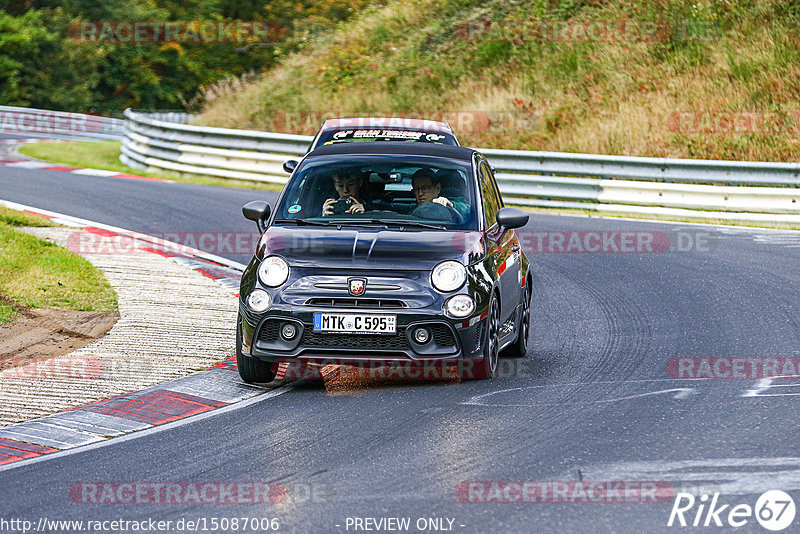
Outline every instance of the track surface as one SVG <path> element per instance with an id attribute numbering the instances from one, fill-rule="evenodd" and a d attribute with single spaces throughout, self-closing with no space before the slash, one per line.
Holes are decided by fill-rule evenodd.
<path id="1" fill-rule="evenodd" d="M 720 504 L 754 504 L 758 495 L 769 489 L 787 490 L 800 506 L 800 433 L 797 426 L 797 403 L 800 380 L 777 381 L 754 397 L 756 379 L 676 381 L 664 369 L 673 357 L 757 357 L 796 356 L 800 350 L 800 236 L 786 233 L 539 215 L 532 215 L 528 231 L 657 231 L 709 239 L 708 249 L 661 253 L 530 253 L 531 238 L 525 243 L 534 266 L 533 331 L 527 359 L 501 361 L 502 376 L 491 381 L 421 383 L 305 380 L 286 394 L 145 435 L 111 442 L 106 446 L 0 471 L 0 517 L 66 519 L 190 519 L 218 517 L 278 517 L 283 532 L 346 532 L 347 517 L 391 517 L 452 518 L 454 532 L 666 532 L 672 504 L 481 504 L 460 502 L 455 491 L 462 481 L 644 480 L 665 481 L 678 490 L 693 485 L 721 489 Z M 91 177 L 0 167 L 0 198 L 147 233 L 253 230 L 240 214 L 240 206 L 253 198 L 274 201 L 276 193 Z M 67 492 L 72 484 L 82 481 L 138 482 L 279 481 L 288 488 L 288 500 L 276 505 L 93 505 L 73 503 Z M 740 531 L 763 531 L 753 518 Z M 219 253 L 245 263 L 248 255 Z"/>

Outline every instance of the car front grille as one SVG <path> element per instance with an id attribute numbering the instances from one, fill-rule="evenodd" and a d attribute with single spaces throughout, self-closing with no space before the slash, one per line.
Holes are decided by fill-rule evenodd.
<path id="1" fill-rule="evenodd" d="M 299 346 L 305 348 L 348 349 L 399 350 L 412 350 L 406 334 L 406 327 L 400 325 L 396 334 L 350 334 L 314 332 L 311 325 L 306 325 Z M 433 343 L 442 348 L 456 347 L 456 340 L 453 332 L 447 325 L 439 323 L 417 325 L 427 328 L 431 333 Z M 265 343 L 272 343 L 279 340 L 280 328 L 286 320 L 275 318 L 264 321 L 258 333 L 258 340 Z"/>
<path id="2" fill-rule="evenodd" d="M 306 304 L 311 306 L 322 307 L 352 308 L 389 309 L 405 308 L 406 304 L 402 300 L 396 299 L 375 299 L 353 298 L 329 297 L 317 297 L 306 300 Z"/>
<path id="3" fill-rule="evenodd" d="M 274 320 L 268 320 L 264 322 L 259 332 L 258 339 L 264 342 L 275 342 L 278 338 L 280 329 L 281 321 L 272 319 Z"/>
<path id="4" fill-rule="evenodd" d="M 324 348 L 341 348 L 346 349 L 353 348 L 374 349 L 378 350 L 389 349 L 411 349 L 403 329 L 394 335 L 368 334 L 325 334 L 314 332 L 310 329 L 306 329 L 301 342 L 301 346 Z"/>
<path id="5" fill-rule="evenodd" d="M 433 339 L 436 344 L 443 347 L 447 347 L 454 346 L 456 343 L 453 333 L 450 328 L 449 328 L 443 324 L 434 324 L 430 326 Z"/>

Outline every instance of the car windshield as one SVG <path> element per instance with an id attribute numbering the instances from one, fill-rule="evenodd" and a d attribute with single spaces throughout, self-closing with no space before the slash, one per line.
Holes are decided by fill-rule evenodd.
<path id="1" fill-rule="evenodd" d="M 331 129 L 321 132 L 315 146 L 348 142 L 400 141 L 405 142 L 423 142 L 458 146 L 458 143 L 453 135 L 444 131 L 428 131 L 416 129 L 368 128 L 343 128 L 341 129 Z"/>
<path id="2" fill-rule="evenodd" d="M 461 160 L 428 156 L 387 155 L 381 156 L 367 155 L 309 157 L 301 164 L 288 184 L 277 208 L 274 222 L 278 224 L 393 226 L 415 228 L 472 230 L 477 228 L 475 192 L 471 163 Z"/>

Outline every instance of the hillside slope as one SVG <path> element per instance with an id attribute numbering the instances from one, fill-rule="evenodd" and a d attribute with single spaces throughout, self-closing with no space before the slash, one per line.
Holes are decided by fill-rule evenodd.
<path id="1" fill-rule="evenodd" d="M 416 0 L 371 7 L 329 33 L 319 35 L 259 79 L 223 82 L 207 89 L 200 122 L 207 125 L 312 134 L 325 116 L 374 113 L 449 119 L 464 143 L 473 146 L 651 156 L 787 161 L 798 160 L 800 145 L 800 2 L 768 0 L 753 4 L 743 1 L 535 1 Z"/>

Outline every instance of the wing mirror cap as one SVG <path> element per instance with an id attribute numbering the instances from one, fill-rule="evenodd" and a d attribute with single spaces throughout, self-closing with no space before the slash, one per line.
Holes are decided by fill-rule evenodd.
<path id="1" fill-rule="evenodd" d="M 529 221 L 529 213 L 519 209 L 510 207 L 503 207 L 497 212 L 496 219 L 499 226 L 508 229 L 516 229 L 525 226 Z"/>
<path id="2" fill-rule="evenodd" d="M 252 201 L 243 206 L 242 211 L 243 214 L 246 219 L 256 222 L 257 224 L 266 222 L 269 217 L 271 208 L 268 202 L 258 200 L 260 201 Z"/>
<path id="3" fill-rule="evenodd" d="M 291 174 L 295 169 L 297 166 L 299 162 L 295 160 L 288 160 L 283 163 L 283 170 L 287 173 Z"/>

